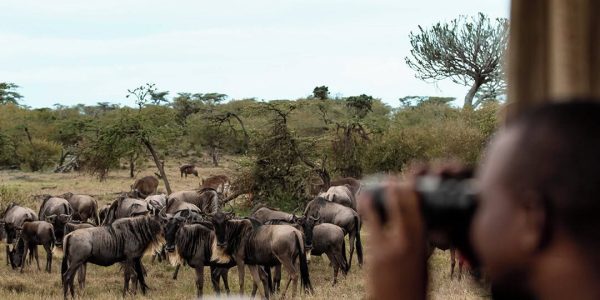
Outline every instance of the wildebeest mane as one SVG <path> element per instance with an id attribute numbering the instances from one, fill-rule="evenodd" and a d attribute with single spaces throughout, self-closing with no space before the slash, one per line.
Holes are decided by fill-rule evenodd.
<path id="1" fill-rule="evenodd" d="M 164 242 L 164 238 L 154 232 L 151 222 L 152 217 L 144 216 L 137 216 L 139 217 L 134 217 L 118 219 L 109 226 L 108 229 L 112 236 L 114 236 L 117 243 L 118 249 L 123 249 L 124 243 L 130 242 L 134 240 L 141 244 L 149 243 L 149 248 L 155 248 L 162 245 Z"/>
<path id="2" fill-rule="evenodd" d="M 232 254 L 236 253 L 243 241 L 248 239 L 254 228 L 253 222 L 249 219 L 242 219 L 240 220 L 231 220 L 226 223 L 227 229 L 226 231 L 228 235 L 228 242 L 226 250 L 225 250 L 227 254 Z"/>
<path id="3" fill-rule="evenodd" d="M 205 226 L 200 224 L 183 225 L 177 232 L 175 245 L 177 254 L 182 258 L 186 260 L 193 256 L 200 246 L 204 248 L 204 253 L 210 254 L 213 241 L 213 237 L 211 235 L 211 230 Z M 170 261 L 173 265 L 176 262 Z M 207 257 L 210 258 L 210 255 Z"/>
<path id="4" fill-rule="evenodd" d="M 11 202 L 4 211 L 2 215 L 2 220 L 5 217 L 9 210 L 18 205 L 15 204 L 17 203 Z"/>
<path id="5" fill-rule="evenodd" d="M 305 216 L 306 215 L 314 210 L 318 211 L 321 208 L 325 207 L 329 201 L 323 197 L 319 196 L 316 197 L 316 198 L 309 202 L 304 212 Z"/>

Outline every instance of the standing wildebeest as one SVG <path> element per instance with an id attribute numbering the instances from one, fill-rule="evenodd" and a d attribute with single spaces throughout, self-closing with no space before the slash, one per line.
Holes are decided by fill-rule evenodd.
<path id="1" fill-rule="evenodd" d="M 361 221 L 357 212 L 350 208 L 327 200 L 321 197 L 318 197 L 307 204 L 304 215 L 307 217 L 320 217 L 320 222 L 334 224 L 340 227 L 349 235 L 350 251 L 348 264 L 348 268 L 350 268 L 354 250 L 354 246 L 356 246 L 358 261 L 360 266 L 362 266 L 363 260 L 362 245 L 360 235 Z"/>
<path id="2" fill-rule="evenodd" d="M 64 254 L 61 266 L 64 299 L 67 299 L 69 288 L 73 299 L 75 295 L 73 284 L 75 272 L 83 265 L 89 262 L 101 266 L 109 266 L 119 262 L 125 263 L 125 265 L 132 265 L 141 286 L 142 294 L 146 293 L 147 286 L 145 282 L 141 259 L 145 252 L 160 246 L 163 241 L 161 225 L 158 216 L 138 216 L 138 217 L 118 219 L 110 225 L 98 227 L 79 229 L 68 234 L 64 239 Z M 126 274 L 123 292 L 124 297 L 128 289 L 128 279 Z"/>
<path id="3" fill-rule="evenodd" d="M 152 209 L 146 201 L 138 199 L 130 198 L 122 195 L 112 202 L 112 203 L 108 209 L 102 223 L 104 225 L 109 225 L 117 219 L 142 215 L 149 213 Z"/>
<path id="4" fill-rule="evenodd" d="M 170 207 L 173 200 L 178 200 L 189 203 L 193 204 L 200 209 L 203 214 L 212 214 L 216 213 L 219 209 L 219 196 L 217 192 L 213 189 L 209 188 L 205 188 L 198 191 L 181 191 L 175 192 L 169 195 L 167 202 L 167 207 Z"/>
<path id="5" fill-rule="evenodd" d="M 194 175 L 197 177 L 199 177 L 198 172 L 195 168 L 195 165 L 191 164 L 185 164 L 181 166 L 180 167 L 180 173 L 182 178 L 185 174 L 186 179 L 188 175 Z"/>
<path id="6" fill-rule="evenodd" d="M 137 179 L 131 187 L 132 192 L 134 196 L 141 199 L 145 199 L 148 196 L 156 193 L 158 187 L 159 181 L 156 177 L 152 176 L 146 176 L 142 178 Z"/>
<path id="7" fill-rule="evenodd" d="M 53 197 L 49 195 L 45 195 L 41 206 L 38 215 L 41 220 L 45 220 L 53 225 L 56 239 L 56 246 L 61 247 L 64 234 L 64 225 L 71 220 L 73 213 L 73 209 L 67 200 L 62 198 L 57 197 Z"/>
<path id="8" fill-rule="evenodd" d="M 186 218 L 179 215 L 168 218 L 168 222 L 165 228 L 165 237 L 166 243 L 165 248 L 168 253 L 172 264 L 176 264 L 178 269 L 183 261 L 196 270 L 196 277 L 197 297 L 202 297 L 204 281 L 204 266 L 210 266 L 211 272 L 211 279 L 213 287 L 217 294 L 220 295 L 220 289 L 218 281 L 222 276 L 228 296 L 229 294 L 229 288 L 227 278 L 227 270 L 236 264 L 231 260 L 228 265 L 214 264 L 212 260 L 219 260 L 219 257 L 213 257 L 213 250 L 216 245 L 215 232 L 205 225 L 212 226 L 212 224 L 186 224 Z"/>
<path id="9" fill-rule="evenodd" d="M 213 189 L 222 194 L 226 195 L 229 188 L 230 182 L 228 177 L 224 175 L 214 175 L 202 180 L 200 186 L 201 189 L 205 189 L 208 188 Z"/>
<path id="10" fill-rule="evenodd" d="M 348 185 L 341 185 L 339 186 L 333 186 L 328 189 L 327 192 L 320 195 L 319 196 L 324 198 L 332 202 L 337 203 L 356 210 L 356 201 L 355 196 L 351 190 L 351 187 Z"/>
<path id="11" fill-rule="evenodd" d="M 98 208 L 97 201 L 92 197 L 88 195 L 78 195 L 68 192 L 59 197 L 66 199 L 70 204 L 74 211 L 72 219 L 84 222 L 88 221 L 89 219 L 93 219 L 98 226 L 100 223 L 98 212 Z"/>
<path id="12" fill-rule="evenodd" d="M 271 220 L 264 223 L 269 225 L 289 224 L 304 232 L 305 234 L 312 229 L 312 246 L 309 251 L 310 255 L 319 256 L 326 253 L 333 269 L 333 285 L 337 284 L 337 279 L 340 268 L 345 276 L 349 270 L 348 261 L 347 262 L 345 243 L 345 234 L 342 228 L 336 225 L 327 223 L 318 224 L 311 228 L 310 225 L 301 222 L 297 223 L 291 223 L 281 220 Z M 281 276 L 280 269 L 276 269 L 276 273 L 274 279 L 274 287 L 278 287 Z M 319 221 L 314 219 L 313 219 L 313 221 Z"/>
<path id="13" fill-rule="evenodd" d="M 261 275 L 259 266 L 274 266 L 280 263 L 286 269 L 290 278 L 281 296 L 283 299 L 291 281 L 293 282 L 292 289 L 295 296 L 298 279 L 298 272 L 295 265 L 296 258 L 300 257 L 300 272 L 301 284 L 305 291 L 312 292 L 306 257 L 304 251 L 304 242 L 303 234 L 292 226 L 282 225 L 263 225 L 252 219 L 233 220 L 227 215 L 218 211 L 212 218 L 217 239 L 217 245 L 216 250 L 219 263 L 227 263 L 232 259 L 237 263 L 240 287 L 240 293 L 243 293 L 244 281 L 244 266 L 248 264 L 254 283 L 258 286 L 262 286 L 265 297 L 269 298 L 269 290 L 266 277 Z"/>
<path id="14" fill-rule="evenodd" d="M 86 222 L 82 223 L 74 222 L 70 222 L 65 224 L 64 232 L 65 236 L 72 232 L 76 230 L 95 227 L 94 224 L 88 223 Z M 84 263 L 79 269 L 78 274 L 78 279 L 79 287 L 82 291 L 85 287 L 85 283 L 86 273 L 87 266 Z"/>
<path id="15" fill-rule="evenodd" d="M 28 208 L 17 205 L 15 203 L 11 203 L 6 209 L 1 220 L 0 221 L 1 229 L 6 237 L 6 250 L 7 266 L 10 262 L 9 257 L 10 245 L 14 243 L 17 234 L 16 229 L 21 228 L 24 223 L 30 221 L 37 221 L 38 217 L 34 211 Z"/>
<path id="16" fill-rule="evenodd" d="M 49 273 L 51 273 L 52 258 L 52 251 L 56 242 L 53 225 L 44 221 L 34 221 L 30 222 L 25 222 L 22 227 L 17 229 L 18 243 L 23 243 L 22 250 L 20 245 L 10 252 L 12 268 L 20 267 L 20 271 L 23 272 L 23 271 L 28 250 L 33 252 L 37 265 L 39 271 L 40 270 L 39 259 L 37 251 L 37 245 L 42 245 L 47 253 L 45 270 Z"/>

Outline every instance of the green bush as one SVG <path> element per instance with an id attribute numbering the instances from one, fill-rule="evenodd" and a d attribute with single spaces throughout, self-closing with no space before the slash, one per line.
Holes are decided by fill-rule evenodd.
<path id="1" fill-rule="evenodd" d="M 21 162 L 21 168 L 32 171 L 39 171 L 54 165 L 57 161 L 59 157 L 61 149 L 61 146 L 57 143 L 43 139 L 32 139 L 31 143 L 24 143 L 18 146 L 16 150 L 16 153 Z"/>

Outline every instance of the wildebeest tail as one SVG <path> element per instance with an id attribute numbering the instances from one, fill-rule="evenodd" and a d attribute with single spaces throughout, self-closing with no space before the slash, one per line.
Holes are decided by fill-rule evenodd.
<path id="1" fill-rule="evenodd" d="M 63 258 L 61 264 L 61 281 L 64 285 L 64 277 L 68 267 L 68 263 L 69 247 L 68 241 L 70 237 L 70 235 L 66 235 L 68 236 L 65 236 L 63 246 L 64 253 L 63 254 Z"/>
<path id="2" fill-rule="evenodd" d="M 338 263 L 340 266 L 344 274 L 347 274 L 350 268 L 348 262 L 346 252 L 345 238 L 343 239 L 342 240 L 342 244 L 341 259 Z"/>
<path id="3" fill-rule="evenodd" d="M 360 219 L 358 216 L 354 216 L 356 227 L 355 225 L 356 235 L 356 239 L 355 243 L 359 265 L 361 265 L 362 267 L 363 261 L 363 253 L 362 244 L 360 236 L 361 224 Z M 352 257 L 349 258 L 352 259 Z"/>
<path id="4" fill-rule="evenodd" d="M 303 245 L 300 241 L 298 235 L 295 235 L 296 247 L 298 250 L 299 248 L 300 266 L 301 284 L 304 290 L 309 293 L 314 293 L 314 291 L 310 281 L 310 278 L 308 269 L 308 265 Z"/>

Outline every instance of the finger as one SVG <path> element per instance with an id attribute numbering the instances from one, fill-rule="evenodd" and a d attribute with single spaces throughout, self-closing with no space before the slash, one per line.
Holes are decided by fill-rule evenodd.
<path id="1" fill-rule="evenodd" d="M 425 243 L 425 235 L 423 218 L 421 212 L 419 199 L 417 194 L 413 189 L 405 188 L 399 190 L 399 197 L 403 200 L 398 202 L 399 208 L 397 209 L 401 212 L 402 218 L 399 220 L 403 223 L 400 227 L 405 231 L 404 235 L 407 240 L 408 245 L 415 246 L 423 246 Z"/>
<path id="2" fill-rule="evenodd" d="M 361 216 L 366 225 L 366 229 L 369 234 L 369 239 L 375 243 L 380 243 L 383 239 L 383 225 L 378 215 L 375 211 L 373 207 L 373 201 L 372 197 L 363 196 L 364 198 L 360 200 L 358 208 Z"/>

